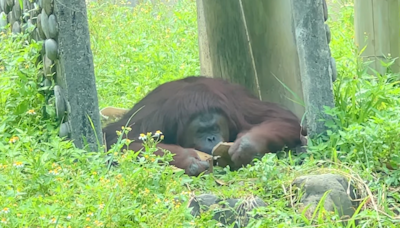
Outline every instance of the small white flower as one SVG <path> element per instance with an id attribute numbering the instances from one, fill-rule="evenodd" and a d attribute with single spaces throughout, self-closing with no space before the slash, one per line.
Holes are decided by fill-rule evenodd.
<path id="1" fill-rule="evenodd" d="M 14 162 L 13 166 L 19 168 L 21 168 L 25 165 L 21 162 Z"/>
<path id="2" fill-rule="evenodd" d="M 10 212 L 10 209 L 6 207 L 7 208 L 4 208 L 1 212 L 5 213 L 6 214 Z"/>
<path id="3" fill-rule="evenodd" d="M 32 110 L 28 110 L 27 113 L 27 114 L 31 115 L 35 115 L 37 113 L 33 110 L 35 109 L 30 109 Z"/>
<path id="4" fill-rule="evenodd" d="M 158 130 L 157 130 L 153 136 L 154 137 L 158 137 L 163 134 L 162 133 L 162 132 Z"/>
<path id="5" fill-rule="evenodd" d="M 139 140 L 146 140 L 147 138 L 147 136 L 145 134 L 141 133 L 139 137 Z"/>

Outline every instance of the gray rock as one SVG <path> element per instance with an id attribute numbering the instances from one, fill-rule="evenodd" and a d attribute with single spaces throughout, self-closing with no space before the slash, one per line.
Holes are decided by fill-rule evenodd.
<path id="1" fill-rule="evenodd" d="M 12 8 L 14 4 L 14 1 L 12 0 L 6 0 L 7 5 L 6 3 L 6 5 L 10 8 Z"/>
<path id="2" fill-rule="evenodd" d="M 40 38 L 40 37 L 38 28 L 34 28 L 30 35 L 31 39 L 32 39 L 36 41 L 42 40 Z M 38 59 L 40 59 L 39 57 Z"/>
<path id="3" fill-rule="evenodd" d="M 15 3 L 13 7 L 13 15 L 15 19 L 15 20 L 20 21 L 21 13 L 21 8 L 19 0 L 15 0 Z"/>
<path id="4" fill-rule="evenodd" d="M 57 118 L 60 120 L 63 118 L 66 111 L 65 98 L 63 94 L 62 88 L 60 86 L 56 85 L 54 88 L 55 102 Z M 65 130 L 67 129 L 63 129 L 62 131 L 61 130 L 60 128 L 60 132 L 63 132 L 62 135 L 64 136 L 66 135 Z"/>
<path id="5" fill-rule="evenodd" d="M 51 79 L 53 78 L 53 74 L 55 71 L 53 65 L 53 61 L 46 56 L 48 55 L 45 55 L 41 58 L 43 58 L 43 68 L 44 74 L 47 78 Z"/>
<path id="6" fill-rule="evenodd" d="M 336 81 L 337 77 L 337 68 L 335 59 L 332 57 L 331 56 L 330 61 L 332 73 L 332 80 L 333 82 Z"/>
<path id="7" fill-rule="evenodd" d="M 52 14 L 51 14 L 48 19 L 48 23 L 49 29 L 48 27 L 49 34 L 49 38 L 55 39 L 57 37 L 58 33 L 58 25 L 56 19 L 56 17 Z"/>
<path id="8" fill-rule="evenodd" d="M 7 15 L 8 23 L 11 25 L 13 25 L 15 21 L 15 20 L 13 12 L 10 11 Z"/>
<path id="9" fill-rule="evenodd" d="M 33 24 L 31 19 L 28 19 L 26 23 L 24 25 L 23 23 L 22 30 L 25 33 L 32 33 L 34 31 L 35 27 Z"/>
<path id="10" fill-rule="evenodd" d="M 1 12 L 0 15 L 0 31 L 3 31 L 5 27 L 6 27 L 8 22 L 7 19 L 7 15 L 3 12 Z"/>
<path id="11" fill-rule="evenodd" d="M 59 137 L 64 138 L 64 137 L 69 138 L 71 133 L 71 125 L 69 121 L 68 121 L 66 122 L 65 122 L 60 125 L 59 136 Z"/>
<path id="12" fill-rule="evenodd" d="M 203 195 L 196 196 L 191 199 L 188 206 L 191 210 L 191 214 L 196 217 L 202 214 L 200 213 L 207 211 L 211 209 L 214 212 L 213 219 L 225 225 L 230 225 L 235 223 L 234 228 L 247 226 L 251 216 L 247 214 L 247 213 L 258 207 L 262 207 L 266 206 L 265 202 L 261 199 L 257 197 L 246 199 L 226 199 L 224 200 L 220 199 L 214 195 L 208 194 L 201 194 Z M 261 217 L 256 215 L 255 219 L 256 218 Z"/>
<path id="13" fill-rule="evenodd" d="M 5 11 L 6 5 L 6 0 L 0 0 L 0 11 Z"/>
<path id="14" fill-rule="evenodd" d="M 12 6 L 11 6 L 7 3 L 9 3 L 9 0 L 0 0 L 1 7 L 5 14 L 7 14 L 12 10 Z"/>
<path id="15" fill-rule="evenodd" d="M 45 33 L 46 38 L 50 38 L 49 31 L 49 27 L 48 16 L 43 8 L 42 11 L 40 15 L 41 16 L 40 21 L 41 19 L 41 27 L 43 31 L 44 35 Z"/>
<path id="16" fill-rule="evenodd" d="M 300 200 L 299 208 L 302 209 L 308 207 L 305 214 L 309 219 L 316 209 L 318 204 L 326 192 L 330 190 L 325 199 L 324 206 L 325 210 L 334 212 L 336 208 L 340 217 L 343 219 L 352 217 L 357 206 L 356 197 L 353 186 L 349 185 L 347 181 L 343 176 L 335 174 L 323 174 L 319 175 L 310 175 L 298 177 L 293 181 L 293 185 L 301 189 L 303 194 Z"/>
<path id="17" fill-rule="evenodd" d="M 39 36 L 37 36 L 41 39 L 45 39 L 46 37 L 45 33 L 44 32 L 42 26 L 42 21 L 41 23 L 42 18 L 40 13 L 37 17 L 37 32 Z"/>
<path id="18" fill-rule="evenodd" d="M 325 24 L 325 27 L 327 39 L 327 43 L 330 44 L 331 40 L 331 33 L 330 28 L 328 24 Z"/>
<path id="19" fill-rule="evenodd" d="M 58 56 L 58 46 L 56 41 L 52 39 L 47 39 L 45 42 L 45 49 L 46 55 L 49 59 L 54 61 L 57 60 Z"/>
<path id="20" fill-rule="evenodd" d="M 19 21 L 15 21 L 13 25 L 12 26 L 12 33 L 17 34 L 21 32 L 21 28 L 18 22 Z"/>
<path id="21" fill-rule="evenodd" d="M 47 15 L 48 15 L 52 14 L 53 10 L 53 1 L 51 0 L 42 0 L 42 7 L 45 11 Z"/>
<path id="22" fill-rule="evenodd" d="M 323 9 L 324 21 L 327 21 L 328 17 L 328 9 L 327 5 L 326 0 L 322 0 L 323 5 Z"/>

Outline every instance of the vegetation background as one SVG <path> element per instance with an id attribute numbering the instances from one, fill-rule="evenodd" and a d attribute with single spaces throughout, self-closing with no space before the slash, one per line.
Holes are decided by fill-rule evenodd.
<path id="1" fill-rule="evenodd" d="M 251 221 L 248 227 L 340 227 L 334 214 L 326 213 L 322 210 L 313 220 L 308 219 L 300 212 L 291 207 L 289 197 L 291 181 L 301 174 L 334 172 L 347 176 L 356 183 L 364 200 L 354 217 L 360 219 L 360 227 L 397 227 L 400 208 L 399 180 L 400 89 L 397 85 L 399 75 L 389 72 L 384 75 L 371 75 L 367 73 L 367 64 L 359 61 L 357 49 L 354 45 L 353 4 L 352 0 L 343 0 L 335 16 L 335 20 L 327 20 L 332 32 L 331 50 L 338 66 L 338 78 L 334 85 L 336 108 L 325 111 L 336 116 L 335 121 L 326 123 L 330 128 L 328 137 L 313 140 L 308 154 L 302 166 L 296 166 L 294 158 L 279 159 L 273 154 L 267 155 L 254 166 L 219 176 L 215 175 L 189 177 L 179 173 L 174 175 L 171 166 L 160 166 L 150 152 L 139 160 L 135 152 L 113 155 L 121 163 L 118 168 L 109 170 L 104 164 L 104 157 L 96 153 L 87 153 L 58 138 L 58 130 L 54 120 L 54 102 L 46 103 L 38 85 L 39 68 L 34 64 L 41 49 L 41 43 L 27 43 L 24 35 L 15 36 L 6 31 L 0 37 L 0 227 L 215 227 L 217 222 L 210 219 L 213 214 L 207 213 L 200 218 L 193 218 L 185 204 L 173 199 L 177 198 L 186 202 L 192 194 L 213 193 L 223 197 L 245 197 L 257 195 L 269 205 L 256 211 L 264 215 L 262 219 Z M 129 108 L 151 90 L 161 83 L 191 75 L 199 75 L 199 59 L 195 0 L 180 0 L 171 5 L 168 1 L 153 3 L 147 0 L 133 8 L 125 6 L 124 2 L 98 0 L 88 2 L 88 16 L 100 107 L 112 106 Z M 216 177 L 223 185 L 216 184 Z"/>

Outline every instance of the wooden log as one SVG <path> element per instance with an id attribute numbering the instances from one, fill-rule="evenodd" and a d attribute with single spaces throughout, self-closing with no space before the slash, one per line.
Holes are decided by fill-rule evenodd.
<path id="1" fill-rule="evenodd" d="M 251 51 L 249 47 L 244 23 L 243 23 L 239 1 L 235 0 L 220 0 L 216 1 L 212 0 L 197 0 L 199 10 L 199 16 L 202 21 L 199 22 L 199 37 L 200 51 L 201 55 L 206 55 L 210 57 L 206 62 L 202 56 L 202 73 L 213 74 L 209 76 L 227 79 L 232 82 L 238 83 L 245 86 L 256 95 L 259 96 L 259 92 L 252 62 Z"/>
<path id="2" fill-rule="evenodd" d="M 355 42 L 360 52 L 365 48 L 365 49 L 361 54 L 362 59 L 366 61 L 372 61 L 370 68 L 383 75 L 386 71 L 385 66 L 382 66 L 381 61 L 388 62 L 387 57 L 395 58 L 400 56 L 400 43 L 399 39 L 400 31 L 400 0 L 355 0 L 354 10 L 355 36 Z M 400 60 L 397 59 L 390 69 L 397 74 L 400 70 Z"/>

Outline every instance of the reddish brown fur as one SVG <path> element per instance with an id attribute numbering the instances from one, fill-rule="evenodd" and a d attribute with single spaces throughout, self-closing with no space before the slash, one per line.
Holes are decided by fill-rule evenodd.
<path id="1" fill-rule="evenodd" d="M 201 76 L 197 77 L 192 76 L 186 78 L 166 83 L 159 86 L 146 96 L 118 121 L 107 126 L 103 130 L 108 148 L 117 141 L 117 136 L 115 132 L 125 126 L 130 117 L 133 116 L 128 126 L 131 126 L 132 130 L 129 134 L 130 139 L 137 139 L 140 133 L 153 132 L 160 129 L 166 137 L 160 147 L 162 147 L 166 144 L 179 145 L 180 141 L 181 133 L 194 115 L 205 112 L 217 110 L 228 118 L 230 131 L 229 141 L 235 141 L 239 133 L 243 134 L 247 131 L 252 132 L 257 135 L 251 138 L 262 138 L 263 142 L 268 144 L 264 147 L 270 152 L 275 152 L 281 149 L 285 146 L 294 147 L 300 144 L 301 127 L 298 118 L 291 112 L 280 107 L 276 104 L 259 100 L 243 87 L 239 85 L 229 83 L 221 79 L 210 78 Z M 241 161 L 236 163 L 240 165 Z"/>

